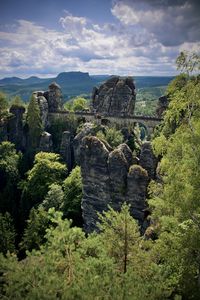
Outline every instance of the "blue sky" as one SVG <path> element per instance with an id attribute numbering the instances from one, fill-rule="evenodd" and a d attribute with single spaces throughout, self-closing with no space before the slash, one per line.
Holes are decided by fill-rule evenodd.
<path id="1" fill-rule="evenodd" d="M 11 76 L 27 77 L 33 75 L 44 77 L 54 76 L 63 71 L 81 71 L 96 74 L 143 75 L 171 75 L 176 73 L 175 59 L 180 51 L 185 50 L 199 51 L 200 41 L 200 32 L 199 28 L 200 18 L 200 0 L 194 0 L 62 0 L 0 0 L 0 78 Z"/>

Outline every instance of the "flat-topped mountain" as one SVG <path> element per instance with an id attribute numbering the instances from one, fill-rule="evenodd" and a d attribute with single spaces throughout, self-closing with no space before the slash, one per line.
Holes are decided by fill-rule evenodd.
<path id="1" fill-rule="evenodd" d="M 6 78 L 0 80 L 0 90 L 6 93 L 11 97 L 18 95 L 21 96 L 24 101 L 28 101 L 32 93 L 36 90 L 46 90 L 46 88 L 50 83 L 54 81 L 61 86 L 63 92 L 63 96 L 66 101 L 71 97 L 77 96 L 81 94 L 91 94 L 94 86 L 99 86 L 111 76 L 107 75 L 90 75 L 86 72 L 73 71 L 75 72 L 65 72 L 59 73 L 56 77 L 52 78 L 41 78 L 34 76 L 24 79 L 18 77 L 14 77 Z M 166 77 L 144 76 L 134 76 L 134 81 L 138 89 L 139 93 L 143 93 L 143 89 L 146 94 L 146 90 L 152 89 L 152 94 L 156 94 L 155 98 L 159 98 L 163 93 L 163 89 L 174 77 Z M 159 87 L 162 87 L 162 91 L 159 93 Z"/>

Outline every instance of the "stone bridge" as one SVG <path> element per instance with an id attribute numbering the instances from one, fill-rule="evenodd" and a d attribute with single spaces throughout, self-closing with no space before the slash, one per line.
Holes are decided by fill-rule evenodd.
<path id="1" fill-rule="evenodd" d="M 162 118 L 150 116 L 135 115 L 129 116 L 122 116 L 106 115 L 102 115 L 91 112 L 80 111 L 78 112 L 72 113 L 68 111 L 59 111 L 54 113 L 49 113 L 49 122 L 53 119 L 63 119 L 68 116 L 70 115 L 74 115 L 78 118 L 82 118 L 86 122 L 97 122 L 97 123 L 106 125 L 109 124 L 114 124 L 119 125 L 122 127 L 127 127 L 136 124 L 136 123 L 141 124 L 146 128 L 148 136 L 149 134 L 150 136 L 156 126 L 159 125 L 162 120 Z"/>

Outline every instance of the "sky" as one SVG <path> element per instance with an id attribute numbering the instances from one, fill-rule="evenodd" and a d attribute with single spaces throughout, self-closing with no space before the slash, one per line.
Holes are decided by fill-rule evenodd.
<path id="1" fill-rule="evenodd" d="M 25 78 L 31 76 L 47 77 L 56 76 L 59 72 L 77 71 L 88 72 L 92 75 L 105 74 L 129 75 L 136 76 L 168 76 L 176 74 L 175 59 L 181 51 L 199 51 L 200 47 L 200 0 L 0 0 L 0 78 L 15 76 Z"/>

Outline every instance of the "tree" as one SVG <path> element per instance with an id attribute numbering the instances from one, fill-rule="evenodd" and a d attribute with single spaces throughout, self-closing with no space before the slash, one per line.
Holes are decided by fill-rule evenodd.
<path id="1" fill-rule="evenodd" d="M 64 196 L 62 210 L 65 216 L 68 218 L 72 219 L 75 225 L 79 225 L 80 227 L 82 224 L 82 213 L 81 209 L 82 189 L 82 184 L 81 171 L 79 166 L 76 166 L 71 172 L 69 176 L 65 179 L 64 184 L 63 182 Z"/>
<path id="2" fill-rule="evenodd" d="M 12 99 L 11 104 L 12 106 L 23 107 L 25 107 L 25 104 L 22 99 L 19 95 L 17 95 Z"/>
<path id="3" fill-rule="evenodd" d="M 59 185 L 54 183 L 49 186 L 49 190 L 46 196 L 41 204 L 42 207 L 46 210 L 53 207 L 57 210 L 61 210 L 62 206 L 63 208 L 63 203 L 64 193 L 62 187 Z"/>
<path id="4" fill-rule="evenodd" d="M 104 140 L 112 147 L 116 147 L 122 143 L 123 141 L 123 136 L 120 130 L 118 130 L 114 128 L 108 128 L 104 134 L 102 131 L 97 132 L 96 136 L 101 140 L 103 141 Z"/>
<path id="5" fill-rule="evenodd" d="M 183 51 L 185 52 L 180 52 L 180 53 L 176 60 L 177 68 L 178 70 L 185 71 L 189 74 L 191 72 L 200 71 L 200 54 L 195 52 L 189 52 Z"/>
<path id="6" fill-rule="evenodd" d="M 134 245 L 138 243 L 140 239 L 139 229 L 137 224 L 135 220 L 131 217 L 129 212 L 129 208 L 126 204 L 121 207 L 121 212 L 114 211 L 110 206 L 108 211 L 99 216 L 100 221 L 99 226 L 101 231 L 101 235 L 106 242 L 109 242 L 106 245 L 109 255 L 113 257 L 119 264 L 121 270 L 125 273 L 127 272 L 128 264 L 128 257 L 134 253 Z"/>
<path id="7" fill-rule="evenodd" d="M 32 95 L 28 106 L 27 113 L 27 125 L 28 123 L 30 142 L 30 146 L 35 149 L 38 145 L 40 136 L 42 132 L 43 129 L 39 106 L 36 97 L 33 95 Z"/>
<path id="8" fill-rule="evenodd" d="M 7 141 L 5 142 L 0 143 L 0 179 L 1 177 L 0 184 L 0 212 L 6 213 L 5 212 L 7 211 L 11 213 L 12 217 L 16 218 L 17 214 L 18 204 L 18 199 L 19 193 L 17 187 L 17 185 L 20 179 L 19 170 L 19 163 L 21 159 L 21 154 L 16 152 L 15 145 Z"/>
<path id="9" fill-rule="evenodd" d="M 4 254 L 4 255 L 8 252 L 6 251 L 14 252 L 15 250 L 15 229 L 13 224 L 13 220 L 9 213 L 7 211 L 4 215 L 0 213 L 0 252 Z"/>
<path id="10" fill-rule="evenodd" d="M 7 116 L 8 102 L 8 101 L 7 97 L 4 93 L 0 92 L 0 120 L 5 116 Z"/>
<path id="11" fill-rule="evenodd" d="M 27 225 L 24 231 L 21 243 L 20 244 L 20 249 L 24 251 L 24 250 L 28 250 L 30 251 L 34 249 L 39 249 L 41 245 L 45 243 L 46 241 L 45 237 L 46 231 L 50 223 L 49 218 L 48 211 L 47 211 L 42 207 L 37 208 L 39 209 L 32 208 L 29 215 L 29 219 L 27 221 Z"/>
<path id="12" fill-rule="evenodd" d="M 44 199 L 53 183 L 57 184 L 61 184 L 66 175 L 67 169 L 65 165 L 60 162 L 60 155 L 53 153 L 41 152 L 35 155 L 33 168 L 27 172 L 27 179 L 21 183 L 22 190 L 22 199 L 21 203 L 22 209 L 26 216 L 30 209 L 34 206 L 41 203 Z"/>

